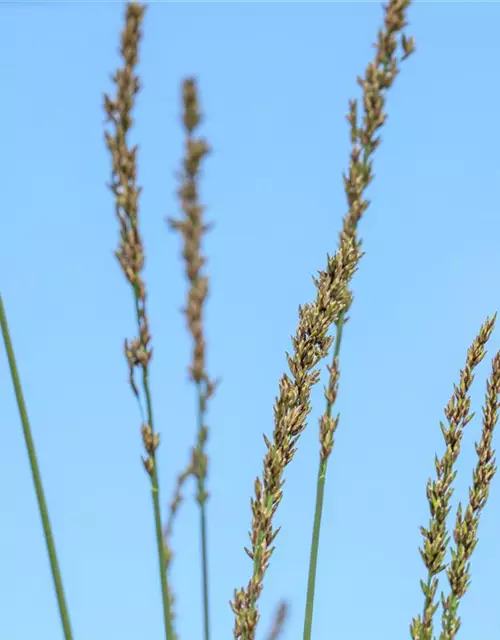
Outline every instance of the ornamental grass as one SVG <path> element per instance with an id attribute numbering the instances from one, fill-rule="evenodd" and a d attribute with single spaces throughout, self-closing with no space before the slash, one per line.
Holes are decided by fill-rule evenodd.
<path id="1" fill-rule="evenodd" d="M 358 83 L 363 97 L 349 101 L 347 119 L 351 144 L 347 172 L 342 176 L 347 205 L 336 244 L 315 277 L 315 298 L 299 305 L 297 327 L 286 357 L 288 369 L 278 380 L 272 432 L 264 434 L 265 453 L 251 492 L 251 520 L 248 547 L 243 550 L 249 557 L 247 576 L 235 576 L 236 586 L 230 602 L 235 626 L 225 634 L 241 640 L 254 640 L 262 627 L 268 638 L 314 638 L 313 616 L 320 535 L 328 466 L 335 463 L 335 435 L 343 426 L 335 407 L 341 388 L 341 343 L 353 302 L 352 278 L 364 261 L 359 227 L 371 204 L 365 194 L 373 179 L 373 164 L 386 120 L 386 96 L 415 48 L 413 38 L 405 33 L 410 0 L 389 0 L 383 9 L 383 23 L 378 32 L 373 55 Z M 142 439 L 142 459 L 151 495 L 165 640 L 176 639 L 175 589 L 170 576 L 173 527 L 188 479 L 195 480 L 195 500 L 199 509 L 200 575 L 203 609 L 200 637 L 211 640 L 211 607 L 229 605 L 210 599 L 210 567 L 206 534 L 210 526 L 209 433 L 218 426 L 209 424 L 208 409 L 216 397 L 219 380 L 206 367 L 205 309 L 210 289 L 210 271 L 202 246 L 210 228 L 199 187 L 205 163 L 210 160 L 210 145 L 199 132 L 203 113 L 196 78 L 184 79 L 181 95 L 185 148 L 178 176 L 179 215 L 166 220 L 169 229 L 178 235 L 187 290 L 183 312 L 192 343 L 189 377 L 195 390 L 196 418 L 194 442 L 178 472 L 174 495 L 169 499 L 160 488 L 158 470 L 162 448 L 168 445 L 169 424 L 156 425 L 149 369 L 154 352 L 154 338 L 150 331 L 147 283 L 144 274 L 146 249 L 141 234 L 141 189 L 137 169 L 138 147 L 129 144 L 129 134 L 134 125 L 134 107 L 140 96 L 141 81 L 136 71 L 143 32 L 144 4 L 128 3 L 120 44 L 121 67 L 113 75 L 113 90 L 104 95 L 105 139 L 110 161 L 110 183 L 119 240 L 114 254 L 130 287 L 136 332 L 123 340 L 130 390 L 137 401 L 137 427 Z M 460 631 L 459 606 L 471 582 L 471 558 L 477 543 L 479 522 L 496 470 L 493 437 L 498 417 L 500 385 L 500 352 L 493 356 L 483 407 L 482 431 L 467 504 L 458 506 L 452 531 L 447 526 L 463 433 L 473 418 L 470 393 L 476 369 L 486 355 L 486 346 L 495 326 L 496 314 L 484 321 L 466 354 L 465 361 L 444 410 L 445 420 L 440 426 L 444 443 L 435 458 L 435 473 L 426 486 L 430 520 L 421 527 L 422 542 L 419 550 L 424 566 L 421 578 L 422 605 L 408 625 L 412 640 L 453 640 Z M 276 602 L 274 620 L 261 622 L 260 607 L 265 581 L 277 543 L 288 533 L 274 524 L 283 497 L 285 469 L 293 462 L 304 429 L 317 429 L 317 464 L 310 472 L 318 475 L 310 549 L 308 582 L 304 587 L 303 629 L 287 628 L 288 602 Z M 3 303 L 0 297 L 1 326 L 43 526 L 65 640 L 78 637 L 78 631 L 73 632 L 34 445 Z M 306 423 L 311 410 L 311 391 L 321 378 L 318 366 L 326 360 L 328 375 L 324 382 L 324 411 L 317 426 Z"/>

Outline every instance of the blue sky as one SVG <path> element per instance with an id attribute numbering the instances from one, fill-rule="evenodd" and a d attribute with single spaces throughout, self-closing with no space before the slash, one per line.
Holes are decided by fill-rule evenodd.
<path id="1" fill-rule="evenodd" d="M 165 216 L 178 214 L 175 173 L 181 159 L 180 84 L 184 75 L 197 74 L 206 118 L 202 129 L 214 150 L 205 164 L 201 194 L 215 227 L 205 243 L 211 287 L 207 312 L 208 368 L 223 381 L 209 408 L 209 535 L 213 635 L 219 639 L 232 637 L 233 616 L 228 605 L 234 588 L 247 583 L 252 566 L 244 551 L 251 519 L 249 500 L 264 452 L 263 434 L 273 431 L 273 403 L 297 321 L 297 307 L 314 297 L 312 277 L 335 248 L 345 205 L 341 174 L 348 162 L 347 100 L 360 94 L 354 78 L 365 70 L 382 16 L 381 3 L 249 3 L 153 3 L 145 18 L 140 70 L 145 84 L 138 101 L 133 141 L 140 142 L 141 224 L 146 250 L 150 322 L 155 352 L 151 373 L 156 422 L 161 433 L 160 470 L 165 506 L 195 436 L 194 393 L 186 375 L 191 346 L 180 311 L 185 293 L 179 237 L 166 230 Z M 319 563 L 314 638 L 394 640 L 409 636 L 409 620 L 422 609 L 419 525 L 428 521 L 425 487 L 436 452 L 443 453 L 439 424 L 468 348 L 485 317 L 499 308 L 498 81 L 500 3 L 415 3 L 408 13 L 418 52 L 406 62 L 388 98 L 389 118 L 374 165 L 375 179 L 369 193 L 372 203 L 360 228 L 366 253 L 353 284 L 355 300 L 342 344 L 338 432 L 329 467 Z M 162 627 L 150 493 L 141 462 L 140 419 L 128 383 L 122 340 L 135 334 L 132 296 L 113 256 L 119 232 L 107 183 L 111 164 L 103 140 L 102 95 L 119 60 L 116 52 L 124 5 L 120 3 L 26 3 L 1 4 L 2 152 L 0 159 L 3 221 L 0 281 L 41 466 L 75 634 L 79 640 L 162 638 Z M 9 640 L 55 640 L 62 637 L 34 493 L 6 359 L 0 356 L 1 421 L 0 438 L 0 637 Z M 285 497 L 276 519 L 282 528 L 262 595 L 259 638 L 264 638 L 277 602 L 284 597 L 292 605 L 285 638 L 301 638 L 318 454 L 317 419 L 324 405 L 321 384 L 313 392 L 314 411 L 286 476 Z M 462 604 L 462 638 L 494 639 L 500 627 L 497 584 L 500 571 L 500 478 L 495 478 L 472 562 L 472 585 Z M 176 523 L 173 576 L 180 638 L 201 638 L 197 507 L 189 498 Z M 500 347 L 499 327 L 476 379 L 472 400 L 478 414 L 465 433 L 454 499 L 466 500 L 480 429 L 480 410 L 492 354 Z"/>

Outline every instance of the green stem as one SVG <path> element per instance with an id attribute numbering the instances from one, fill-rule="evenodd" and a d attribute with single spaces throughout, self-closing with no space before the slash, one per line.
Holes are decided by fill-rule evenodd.
<path id="1" fill-rule="evenodd" d="M 1 295 L 0 297 L 0 322 L 11 374 L 20 416 L 37 498 L 54 583 L 65 640 L 73 640 L 69 616 L 52 532 L 36 454 L 35 448 L 23 395 L 5 312 Z"/>
<path id="2" fill-rule="evenodd" d="M 207 532 L 206 504 L 205 485 L 205 480 L 206 470 L 204 470 L 202 475 L 198 479 L 198 494 L 200 510 L 201 547 L 202 561 L 203 602 L 204 612 L 204 636 L 205 640 L 210 640 L 209 592 L 208 567 Z M 198 439 L 200 440 L 203 428 L 205 409 L 205 401 L 200 383 L 197 384 L 198 398 Z M 197 446 L 202 447 L 201 441 Z M 202 450 L 199 455 L 203 455 Z"/>
<path id="3" fill-rule="evenodd" d="M 321 524 L 327 468 L 327 459 L 320 458 L 316 492 L 316 501 L 310 557 L 308 581 L 306 603 L 303 640 L 311 640 L 316 577 L 320 535 Z M 345 313 L 343 312 L 336 323 L 336 340 L 333 358 L 333 362 L 339 356 Z M 326 410 L 327 417 L 331 417 L 332 409 L 333 404 L 327 401 Z"/>
<path id="4" fill-rule="evenodd" d="M 174 640 L 170 602 L 170 596 L 168 587 L 167 570 L 160 504 L 158 472 L 157 467 L 156 454 L 154 451 L 152 455 L 153 467 L 151 477 L 151 486 L 158 554 L 163 608 L 164 621 L 166 636 L 166 640 Z M 148 423 L 154 435 L 154 431 L 153 418 L 151 396 L 149 388 L 148 375 L 146 369 L 143 369 L 143 383 L 147 407 Z"/>
<path id="5" fill-rule="evenodd" d="M 327 460 L 320 460 L 317 484 L 316 497 L 316 501 L 312 541 L 311 546 L 309 570 L 306 605 L 306 609 L 303 638 L 309 640 L 311 639 L 316 576 L 320 534 L 321 521 L 323 505 L 326 475 L 327 465 Z"/>
<path id="6" fill-rule="evenodd" d="M 422 624 L 420 634 L 420 640 L 432 640 L 433 630 L 432 623 L 431 619 L 431 629 L 429 634 L 426 634 L 425 629 L 425 621 L 426 613 L 427 609 L 433 605 L 433 601 L 428 595 L 430 591 L 432 583 L 433 574 L 429 569 L 426 587 L 426 591 L 423 610 L 422 619 Z"/>
<path id="7" fill-rule="evenodd" d="M 208 581 L 208 562 L 207 545 L 206 522 L 206 513 L 205 504 L 202 504 L 200 512 L 201 540 L 202 546 L 203 585 L 204 620 L 204 626 L 205 640 L 209 640 L 210 636 L 209 613 Z"/>

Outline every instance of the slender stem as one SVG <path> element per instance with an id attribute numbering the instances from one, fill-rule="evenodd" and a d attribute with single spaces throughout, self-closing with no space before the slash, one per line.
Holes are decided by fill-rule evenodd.
<path id="1" fill-rule="evenodd" d="M 310 557 L 306 603 L 303 640 L 311 640 L 316 576 L 321 524 L 328 458 L 320 458 L 316 492 L 316 501 Z M 339 355 L 345 314 L 343 312 L 336 323 L 336 340 L 333 358 L 333 363 Z M 327 401 L 326 410 L 327 417 L 331 417 L 333 403 Z"/>
<path id="2" fill-rule="evenodd" d="M 310 640 L 312 631 L 313 612 L 317 564 L 319 545 L 321 521 L 324 496 L 326 474 L 327 464 L 327 460 L 321 460 L 319 467 L 316 494 L 316 501 L 313 531 L 311 547 L 307 593 L 305 621 L 304 626 L 304 640 Z"/>
<path id="3" fill-rule="evenodd" d="M 11 374 L 20 416 L 37 498 L 54 583 L 65 640 L 73 639 L 68 611 L 52 532 L 35 449 L 19 376 L 3 303 L 1 295 L 0 296 L 0 322 Z"/>
<path id="4" fill-rule="evenodd" d="M 160 503 L 158 474 L 156 457 L 156 453 L 154 450 L 152 454 L 153 467 L 151 476 L 151 487 L 152 495 L 159 564 L 163 609 L 164 621 L 166 636 L 166 640 L 174 640 L 172 624 L 172 616 L 170 604 L 170 596 L 168 587 L 167 572 L 167 567 L 163 534 Z M 143 384 L 146 400 L 149 425 L 154 435 L 154 429 L 151 396 L 149 386 L 147 370 L 143 368 Z"/>
<path id="5" fill-rule="evenodd" d="M 433 631 L 432 618 L 431 623 L 430 633 L 426 635 L 425 627 L 426 617 L 426 613 L 429 607 L 432 607 L 433 601 L 429 596 L 430 591 L 432 583 L 433 573 L 428 569 L 428 575 L 426 587 L 426 594 L 423 608 L 422 621 L 422 625 L 420 631 L 420 640 L 432 640 Z"/>
<path id="6" fill-rule="evenodd" d="M 208 565 L 206 504 L 205 487 L 206 472 L 203 472 L 198 479 L 198 500 L 200 508 L 201 551 L 202 557 L 203 606 L 204 608 L 204 636 L 205 640 L 210 640 L 209 592 Z M 205 404 L 205 400 L 202 388 L 200 383 L 197 384 L 198 398 L 198 439 L 200 440 L 204 424 Z M 198 445 L 201 449 L 202 445 L 200 441 Z M 201 456 L 203 451 L 199 451 Z"/>
<path id="7" fill-rule="evenodd" d="M 202 504 L 200 511 L 200 521 L 201 531 L 203 578 L 203 592 L 204 614 L 204 626 L 205 640 L 209 640 L 210 636 L 209 613 L 208 579 L 208 561 L 207 546 L 206 523 L 206 511 L 205 504 Z"/>

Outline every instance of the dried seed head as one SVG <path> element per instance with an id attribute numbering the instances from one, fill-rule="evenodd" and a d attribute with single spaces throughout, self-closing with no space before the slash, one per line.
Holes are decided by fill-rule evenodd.
<path id="1" fill-rule="evenodd" d="M 143 424 L 141 431 L 142 433 L 143 441 L 146 452 L 153 455 L 159 445 L 160 439 L 159 434 L 154 434 L 149 424 Z"/>
<path id="2" fill-rule="evenodd" d="M 349 285 L 361 258 L 361 244 L 357 237 L 357 224 L 370 203 L 362 197 L 372 178 L 370 158 L 380 141 L 375 134 L 385 121 L 385 91 L 391 86 L 398 71 L 398 62 L 395 55 L 397 44 L 396 38 L 406 25 L 405 14 L 410 0 L 390 0 L 385 7 L 385 28 L 380 30 L 375 59 L 367 68 L 364 79 L 359 79 L 363 92 L 364 115 L 362 125 L 357 122 L 357 103 L 351 100 L 348 118 L 351 128 L 352 148 L 348 175 L 343 177 L 349 207 L 340 234 L 338 249 L 333 257 L 328 256 L 327 267 L 314 281 L 317 289 L 316 301 L 299 308 L 299 326 L 292 340 L 293 355 L 286 354 L 291 375 L 284 374 L 279 385 L 279 393 L 274 408 L 275 424 L 272 441 L 267 438 L 262 478 L 255 482 L 255 496 L 251 502 L 253 516 L 251 537 L 252 549 L 248 552 L 253 561 L 253 574 L 247 586 L 235 591 L 231 606 L 235 615 L 234 638 L 254 640 L 259 616 L 257 601 L 263 588 L 262 581 L 274 548 L 272 544 L 277 533 L 272 524 L 273 517 L 282 499 L 283 471 L 295 455 L 297 441 L 305 427 L 305 421 L 311 409 L 310 402 L 311 388 L 319 380 L 319 372 L 314 368 L 328 353 L 333 339 L 327 334 L 331 326 L 348 310 L 352 300 Z M 336 421 L 326 418 L 321 425 L 322 455 L 327 456 L 331 450 Z M 328 391 L 329 396 L 335 393 L 335 379 Z M 406 56 L 408 49 L 407 44 L 403 48 Z"/>
<path id="3" fill-rule="evenodd" d="M 204 208 L 199 204 L 198 185 L 201 163 L 209 151 L 209 146 L 203 138 L 194 138 L 195 131 L 201 121 L 196 81 L 191 78 L 184 81 L 182 94 L 184 110 L 183 119 L 186 130 L 186 149 L 181 176 L 181 184 L 178 191 L 183 215 L 181 220 L 167 219 L 171 228 L 180 232 L 183 240 L 183 254 L 186 275 L 189 282 L 187 301 L 184 311 L 189 331 L 193 339 L 193 357 L 189 369 L 190 377 L 197 386 L 201 428 L 198 430 L 197 443 L 192 455 L 192 465 L 193 473 L 197 480 L 197 500 L 201 507 L 209 497 L 205 487 L 208 463 L 205 448 L 207 437 L 207 427 L 202 424 L 208 399 L 213 395 L 217 382 L 210 380 L 206 370 L 205 359 L 205 341 L 203 329 L 203 315 L 205 302 L 209 291 L 208 279 L 202 272 L 206 259 L 200 250 L 203 237 L 210 227 L 203 220 Z"/>
<path id="4" fill-rule="evenodd" d="M 447 570 L 447 574 L 452 592 L 446 597 L 442 596 L 443 610 L 441 639 L 446 640 L 453 640 L 458 632 L 461 622 L 457 613 L 460 600 L 464 595 L 471 582 L 470 569 L 470 559 L 478 541 L 477 534 L 481 513 L 487 501 L 492 480 L 497 470 L 492 443 L 493 433 L 498 420 L 500 385 L 500 351 L 493 358 L 491 374 L 487 382 L 487 391 L 483 408 L 483 425 L 480 443 L 475 445 L 478 459 L 473 475 L 473 481 L 472 486 L 469 490 L 469 501 L 464 514 L 461 503 L 458 507 L 453 535 L 455 547 L 452 551 L 452 558 Z"/>
<path id="5" fill-rule="evenodd" d="M 154 462 L 152 458 L 150 457 L 147 458 L 141 457 L 145 469 L 149 476 L 152 476 L 154 468 Z"/>
<path id="6" fill-rule="evenodd" d="M 207 259 L 201 254 L 201 244 L 203 235 L 209 228 L 203 221 L 204 208 L 200 205 L 198 197 L 198 183 L 201 162 L 209 151 L 208 145 L 203 138 L 194 138 L 194 132 L 201 120 L 199 110 L 196 84 L 194 79 L 187 79 L 183 86 L 184 120 L 186 131 L 186 153 L 183 163 L 183 170 L 181 174 L 181 184 L 178 192 L 184 217 L 180 220 L 167 219 L 171 228 L 180 232 L 184 241 L 183 252 L 187 277 L 190 285 L 186 306 L 184 310 L 189 330 L 194 342 L 193 359 L 190 369 L 191 378 L 198 384 L 202 383 L 214 390 L 205 369 L 205 342 L 203 334 L 203 307 L 209 291 L 208 278 L 201 273 Z"/>
<path id="7" fill-rule="evenodd" d="M 325 397 L 327 401 L 327 409 L 320 419 L 320 445 L 321 443 L 320 455 L 322 460 L 327 460 L 333 448 L 334 440 L 334 434 L 338 426 L 339 416 L 332 418 L 331 411 L 336 399 L 338 391 L 339 371 L 339 364 L 338 357 L 335 358 L 332 366 L 328 365 L 328 370 L 330 374 L 328 387 L 325 390 Z"/>
<path id="8" fill-rule="evenodd" d="M 418 616 L 412 621 L 410 632 L 414 640 L 433 640 L 433 617 L 438 605 L 433 603 L 438 584 L 437 575 L 446 569 L 445 558 L 449 541 L 446 525 L 446 520 L 451 508 L 450 502 L 453 494 L 452 484 L 456 475 L 454 465 L 460 452 L 463 431 L 474 415 L 470 413 L 470 390 L 474 377 L 474 371 L 486 354 L 485 346 L 493 330 L 496 318 L 496 313 L 491 319 L 487 318 L 468 351 L 465 367 L 460 373 L 460 381 L 458 386 L 454 386 L 454 392 L 445 408 L 446 424 L 441 423 L 441 429 L 446 445 L 446 450 L 442 458 L 435 458 L 436 480 L 428 480 L 426 492 L 431 516 L 428 529 L 421 527 L 421 532 L 424 540 L 423 547 L 419 551 L 428 572 L 428 581 L 421 583 L 425 600 L 424 605 L 423 618 Z"/>
<path id="9" fill-rule="evenodd" d="M 139 229 L 139 212 L 138 203 L 141 190 L 137 183 L 137 146 L 129 147 L 127 135 L 133 123 L 132 112 L 140 86 L 140 79 L 135 73 L 135 68 L 138 62 L 138 47 L 141 36 L 141 27 L 146 7 L 137 3 L 128 3 L 126 11 L 126 24 L 121 36 L 120 52 L 125 66 L 114 74 L 113 79 L 116 89 L 116 96 L 113 100 L 108 94 L 104 95 L 104 106 L 108 120 L 112 124 L 113 133 L 105 132 L 106 142 L 112 158 L 112 178 L 110 187 L 115 199 L 115 209 L 120 229 L 120 239 L 119 246 L 115 254 L 126 278 L 132 287 L 135 299 L 138 324 L 138 336 L 129 341 L 125 340 L 124 348 L 129 370 L 129 381 L 133 392 L 140 403 L 139 392 L 134 378 L 135 370 L 139 367 L 146 376 L 152 355 L 151 336 L 148 323 L 146 286 L 142 276 L 145 261 L 143 244 Z M 148 455 L 153 455 L 160 439 L 151 433 L 146 436 L 143 427 L 143 439 Z M 147 472 L 152 474 L 154 464 L 149 456 L 144 462 Z"/>
<path id="10" fill-rule="evenodd" d="M 156 506 L 158 499 L 158 483 L 155 460 L 155 451 L 159 444 L 159 435 L 154 433 L 148 377 L 149 363 L 152 357 L 151 338 L 148 324 L 146 287 L 142 275 L 145 260 L 143 244 L 139 229 L 139 208 L 138 203 L 141 189 L 137 184 L 137 146 L 129 146 L 127 136 L 133 122 L 132 113 L 136 97 L 140 89 L 140 81 L 134 70 L 138 62 L 138 46 L 142 35 L 141 28 L 146 6 L 130 1 L 126 6 L 125 28 L 122 32 L 120 51 L 124 66 L 114 74 L 113 81 L 116 87 L 116 98 L 104 95 L 104 108 L 113 133 L 105 132 L 105 139 L 112 158 L 112 180 L 109 186 L 114 196 L 116 215 L 119 223 L 120 239 L 115 255 L 127 280 L 133 289 L 138 330 L 138 336 L 129 341 L 125 340 L 124 348 L 129 370 L 130 385 L 139 405 L 140 411 L 144 415 L 140 394 L 134 376 L 138 368 L 142 374 L 142 387 L 148 409 L 148 423 L 142 426 L 142 438 L 147 457 L 142 459 L 146 471 L 150 477 Z M 166 567 L 161 544 L 159 550 L 164 609 L 167 633 L 174 640 L 175 636 L 171 627 L 172 618 L 170 608 L 173 598 L 166 577 Z M 159 517 L 157 508 L 154 517 Z"/>

